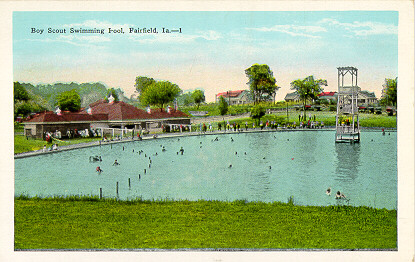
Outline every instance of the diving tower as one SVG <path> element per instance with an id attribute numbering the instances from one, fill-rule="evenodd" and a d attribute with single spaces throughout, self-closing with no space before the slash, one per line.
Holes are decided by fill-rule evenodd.
<path id="1" fill-rule="evenodd" d="M 352 143 L 356 142 L 360 142 L 360 129 L 358 111 L 358 106 L 357 101 L 360 88 L 357 84 L 357 77 L 358 69 L 354 67 L 338 67 L 338 94 L 337 103 L 336 126 L 336 135 L 335 142 L 348 142 Z M 347 81 L 351 75 L 351 82 Z M 349 84 L 345 83 L 345 80 L 350 83 Z"/>

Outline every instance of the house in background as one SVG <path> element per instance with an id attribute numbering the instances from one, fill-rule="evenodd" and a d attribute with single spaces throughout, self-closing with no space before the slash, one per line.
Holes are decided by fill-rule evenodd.
<path id="1" fill-rule="evenodd" d="M 249 90 L 238 90 L 236 91 L 229 91 L 223 92 L 216 94 L 215 98 L 215 102 L 218 103 L 221 96 L 227 101 L 228 105 L 239 105 L 244 104 L 253 103 L 253 101 Z"/>
<path id="2" fill-rule="evenodd" d="M 378 103 L 378 99 L 376 97 L 374 92 L 364 91 L 360 91 L 358 94 L 358 98 L 357 102 L 359 106 L 363 106 L 374 105 Z"/>
<path id="3" fill-rule="evenodd" d="M 287 93 L 284 99 L 287 102 L 299 102 L 301 101 L 300 96 L 296 90 L 295 92 L 291 93 Z"/>
<path id="4" fill-rule="evenodd" d="M 23 122 L 25 136 L 44 139 L 47 132 L 52 133 L 58 131 L 64 136 L 72 132 L 89 129 L 90 130 L 99 130 L 104 135 L 108 134 L 117 135 L 122 134 L 123 130 L 127 130 L 139 132 L 143 130 L 150 131 L 161 131 L 162 125 L 181 125 L 186 126 L 190 125 L 190 117 L 186 114 L 180 111 L 168 107 L 166 110 L 154 109 L 147 111 L 140 109 L 121 101 L 117 101 L 101 99 L 91 104 L 86 108 L 78 112 L 62 112 L 59 110 L 55 111 L 43 112 L 35 115 Z"/>

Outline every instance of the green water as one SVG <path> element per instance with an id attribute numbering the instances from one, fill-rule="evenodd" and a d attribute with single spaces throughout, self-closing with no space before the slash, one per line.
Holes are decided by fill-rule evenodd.
<path id="1" fill-rule="evenodd" d="M 245 199 L 249 201 L 286 202 L 290 196 L 294 196 L 294 203 L 302 205 L 323 205 L 346 204 L 357 206 L 364 205 L 378 208 L 397 209 L 397 132 L 386 133 L 383 137 L 382 132 L 362 132 L 360 144 L 335 144 L 333 131 L 294 131 L 284 132 L 234 133 L 221 135 L 209 135 L 130 142 L 62 152 L 20 159 L 15 159 L 15 195 L 26 194 L 31 196 L 76 195 L 98 195 L 102 187 L 103 197 L 116 197 L 116 185 L 118 181 L 118 196 L 122 199 L 128 198 L 190 200 L 204 199 L 209 200 L 228 200 Z M 347 200 L 335 200 L 335 194 L 338 190 L 345 193 Z M 102 157 L 103 162 L 89 162 L 89 156 L 98 155 Z M 95 171 L 98 165 L 103 171 L 100 175 Z M 333 192 L 330 196 L 325 193 L 330 186 Z M 121 165 L 113 166 L 115 158 Z M 179 151 L 182 146 L 184 150 L 183 156 Z"/>

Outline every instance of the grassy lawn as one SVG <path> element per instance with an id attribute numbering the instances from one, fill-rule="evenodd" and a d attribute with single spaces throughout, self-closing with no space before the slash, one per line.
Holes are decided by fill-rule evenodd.
<path id="1" fill-rule="evenodd" d="M 387 116 L 386 114 L 378 115 L 373 114 L 359 113 L 360 127 L 368 127 L 391 128 L 397 128 L 397 120 L 396 116 Z M 336 112 L 324 111 L 306 111 L 307 120 L 310 112 L 312 117 L 316 116 L 316 121 L 320 122 L 324 122 L 324 126 L 335 126 Z M 261 118 L 264 123 L 268 120 L 271 121 L 275 121 L 281 125 L 286 124 L 287 120 L 287 113 L 283 111 L 271 114 L 268 114 Z M 239 119 L 231 120 L 230 123 L 239 123 L 244 129 L 246 121 L 248 124 L 249 128 L 252 128 L 252 123 L 255 121 L 251 118 L 241 118 Z M 298 128 L 299 123 L 298 117 L 301 113 L 300 111 L 289 111 L 288 116 L 288 122 L 291 123 L 296 122 Z M 212 123 L 216 129 L 217 123 L 213 123 Z M 223 121 L 220 122 L 223 123 Z"/>
<path id="2" fill-rule="evenodd" d="M 173 249 L 182 248 L 277 248 L 358 249 L 397 249 L 397 210 L 376 209 L 364 207 L 336 206 L 323 207 L 297 206 L 291 204 L 236 201 L 232 202 L 208 201 L 132 201 L 100 200 L 94 197 L 75 197 L 42 199 L 36 198 L 16 197 L 15 202 L 15 249 L 124 249 L 147 248 Z"/>
<path id="3" fill-rule="evenodd" d="M 14 137 L 14 152 L 15 154 L 24 152 L 35 151 L 41 149 L 45 146 L 50 147 L 51 145 L 52 144 L 48 145 L 46 141 L 38 139 L 34 139 L 30 138 L 28 139 L 23 135 L 19 134 L 15 134 Z M 55 142 L 60 146 L 75 144 L 91 142 L 100 140 L 102 138 L 78 138 L 76 139 L 67 139 L 61 140 L 65 142 L 61 142 L 57 141 Z"/>

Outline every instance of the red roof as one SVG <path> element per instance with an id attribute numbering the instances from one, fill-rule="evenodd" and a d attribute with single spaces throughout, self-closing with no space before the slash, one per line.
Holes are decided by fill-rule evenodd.
<path id="1" fill-rule="evenodd" d="M 337 93 L 335 92 L 323 92 L 318 95 L 319 97 L 322 96 L 333 96 Z"/>
<path id="2" fill-rule="evenodd" d="M 151 109 L 151 114 L 148 115 L 152 116 L 150 117 L 156 119 L 160 119 L 176 117 L 189 117 L 188 115 L 183 112 L 174 109 L 170 109 L 170 112 L 165 111 L 167 110 L 155 109 Z"/>
<path id="3" fill-rule="evenodd" d="M 106 100 L 103 99 L 90 104 L 91 115 L 85 111 L 73 112 L 64 111 L 59 115 L 51 111 L 39 113 L 29 118 L 26 122 L 64 122 L 87 121 L 118 120 L 145 119 L 159 119 L 179 117 L 189 117 L 188 115 L 178 110 L 171 109 L 169 113 L 164 110 L 158 109 L 151 109 L 151 114 L 147 113 L 145 110 L 139 109 L 134 106 L 121 101 L 109 104 Z"/>
<path id="4" fill-rule="evenodd" d="M 238 90 L 236 91 L 229 91 L 216 94 L 216 97 L 221 97 L 219 96 L 228 97 L 237 97 L 244 91 L 246 90 Z"/>
<path id="5" fill-rule="evenodd" d="M 139 109 L 131 105 L 121 101 L 111 103 L 111 104 L 102 99 L 90 105 L 92 115 L 99 114 L 108 114 L 108 120 L 117 120 L 140 119 L 146 119 L 151 118 L 147 112 L 141 109 Z"/>
<path id="6" fill-rule="evenodd" d="M 65 111 L 63 112 L 59 115 L 54 112 L 50 111 L 46 111 L 46 112 L 39 113 L 29 117 L 29 119 L 25 121 L 28 122 L 64 122 L 87 121 L 92 121 L 107 120 L 109 115 L 105 114 L 100 114 L 90 115 L 85 112 L 69 112 Z"/>

